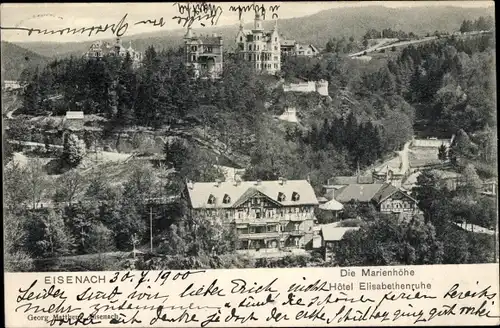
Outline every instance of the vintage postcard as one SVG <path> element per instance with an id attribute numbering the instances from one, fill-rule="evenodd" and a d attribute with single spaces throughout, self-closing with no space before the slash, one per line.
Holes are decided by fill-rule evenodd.
<path id="1" fill-rule="evenodd" d="M 148 3 L 5 3 L 1 5 L 1 57 L 5 327 L 236 327 L 373 326 L 432 325 L 498 325 L 500 321 L 496 83 L 496 49 L 494 3 L 489 1 L 285 2 L 204 2 Z"/>

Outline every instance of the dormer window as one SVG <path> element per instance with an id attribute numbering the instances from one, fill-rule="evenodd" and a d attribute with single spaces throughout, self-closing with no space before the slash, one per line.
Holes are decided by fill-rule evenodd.
<path id="1" fill-rule="evenodd" d="M 280 192 L 278 194 L 278 199 L 277 197 L 278 201 L 280 201 L 281 202 L 286 200 L 286 197 L 284 193 Z"/>
<path id="2" fill-rule="evenodd" d="M 208 199 L 208 204 L 214 204 L 215 202 L 215 196 L 214 196 L 211 194 Z"/>
<path id="3" fill-rule="evenodd" d="M 292 201 L 296 201 L 300 200 L 300 196 L 297 192 L 293 192 L 292 197 Z"/>
<path id="4" fill-rule="evenodd" d="M 230 203 L 231 201 L 231 199 L 229 195 L 225 194 L 223 198 L 223 203 L 226 204 Z"/>

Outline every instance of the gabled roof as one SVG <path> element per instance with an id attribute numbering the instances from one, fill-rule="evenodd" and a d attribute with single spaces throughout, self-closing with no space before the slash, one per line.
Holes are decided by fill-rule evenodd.
<path id="1" fill-rule="evenodd" d="M 357 227 L 338 227 L 336 223 L 332 223 L 330 224 L 326 224 L 321 226 L 321 234 L 323 238 L 324 241 L 337 241 L 342 240 L 345 234 L 349 231 L 355 231 L 361 228 Z"/>
<path id="2" fill-rule="evenodd" d="M 279 206 L 282 206 L 279 202 L 271 198 L 255 188 L 248 188 L 239 199 L 235 201 L 232 207 L 239 207 L 249 199 L 257 195 L 262 195 L 273 203 Z"/>
<path id="3" fill-rule="evenodd" d="M 199 38 L 201 42 L 205 45 L 219 45 L 222 38 L 223 37 L 213 36 L 202 36 Z"/>
<path id="4" fill-rule="evenodd" d="M 313 188 L 307 180 L 289 180 L 282 183 L 279 181 L 263 181 L 259 182 L 251 181 L 243 181 L 238 183 L 232 182 L 220 182 L 219 184 L 212 182 L 198 182 L 189 184 L 187 189 L 192 208 L 231 208 L 235 207 L 249 197 L 257 192 L 261 193 L 277 204 L 284 206 L 317 205 L 318 201 L 315 195 Z M 213 195 L 216 199 L 215 205 L 208 204 L 209 195 Z M 232 200 L 226 204 L 221 201 L 226 193 Z M 299 200 L 293 201 L 292 196 L 293 192 L 297 192 L 300 196 Z M 278 196 L 280 192 L 285 195 L 285 201 L 278 201 Z"/>
<path id="5" fill-rule="evenodd" d="M 286 40 L 281 40 L 280 44 L 283 46 L 293 46 L 297 43 L 296 42 L 295 40 L 288 40 L 284 39 Z"/>
<path id="6" fill-rule="evenodd" d="M 315 46 L 311 44 L 311 45 L 308 46 L 314 51 L 312 52 L 319 52 L 319 51 Z"/>
<path id="7" fill-rule="evenodd" d="M 382 188 L 380 188 L 378 192 L 372 197 L 372 200 L 376 202 L 378 204 L 380 203 L 389 197 L 398 192 L 402 192 L 396 187 L 391 184 L 384 184 Z"/>
<path id="8" fill-rule="evenodd" d="M 332 199 L 327 202 L 319 206 L 320 209 L 331 211 L 339 211 L 343 209 L 343 205 L 341 203 L 334 199 Z"/>
<path id="9" fill-rule="evenodd" d="M 372 175 L 367 175 L 365 176 L 340 176 L 334 177 L 328 180 L 328 185 L 339 185 L 358 184 L 370 184 L 374 183 L 374 179 Z"/>
<path id="10" fill-rule="evenodd" d="M 350 184 L 338 190 L 335 194 L 335 199 L 342 203 L 347 203 L 353 199 L 360 202 L 368 202 L 372 201 L 372 199 L 383 186 L 383 184 Z"/>
<path id="11" fill-rule="evenodd" d="M 373 184 L 353 184 L 346 186 L 341 189 L 336 193 L 335 198 L 338 202 L 344 203 L 348 202 L 353 199 L 360 202 L 374 202 L 377 204 L 379 204 L 388 198 L 396 193 L 400 192 L 403 196 L 408 198 L 416 202 L 417 201 L 402 190 L 388 183 L 375 183 Z"/>

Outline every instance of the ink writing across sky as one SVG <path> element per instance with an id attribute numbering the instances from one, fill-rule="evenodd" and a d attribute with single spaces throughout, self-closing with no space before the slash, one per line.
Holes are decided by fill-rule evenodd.
<path id="1" fill-rule="evenodd" d="M 115 22 L 100 23 L 92 26 L 80 27 L 49 28 L 44 26 L 32 27 L 28 27 L 20 26 L 24 21 L 14 26 L 1 26 L 0 29 L 5 30 L 26 32 L 28 36 L 47 35 L 54 35 L 58 36 L 71 35 L 85 35 L 90 37 L 107 33 L 117 37 L 123 36 L 128 32 L 130 32 L 129 27 L 134 26 L 147 26 L 160 28 L 172 26 L 168 24 L 167 16 L 147 17 L 128 24 L 129 14 L 125 13 L 121 19 Z M 190 27 L 197 21 L 202 27 L 209 26 L 216 26 L 220 18 L 224 11 L 222 6 L 207 2 L 175 2 L 173 5 L 177 13 L 171 17 L 174 26 L 177 25 L 181 27 Z M 240 20 L 242 19 L 244 13 L 254 12 L 259 13 L 263 20 L 267 18 L 278 19 L 278 15 L 279 5 L 254 4 L 248 5 L 229 6 L 229 11 L 237 13 Z M 33 16 L 33 18 L 51 16 L 47 14 L 42 14 Z M 62 20 L 62 17 L 57 16 L 57 18 Z"/>
<path id="2" fill-rule="evenodd" d="M 22 31 L 26 32 L 28 36 L 45 35 L 86 35 L 90 37 L 110 32 L 112 36 L 120 37 L 129 32 L 129 26 L 131 25 L 135 26 L 146 25 L 159 28 L 168 26 L 167 21 L 163 16 L 145 18 L 136 21 L 129 25 L 128 19 L 128 12 L 119 21 L 105 23 L 84 27 L 68 27 L 52 29 L 43 26 L 37 27 L 23 27 L 18 25 L 14 26 L 1 26 L 0 29 L 14 31 Z M 223 12 L 222 6 L 204 2 L 201 3 L 173 3 L 178 12 L 171 18 L 175 24 L 185 27 L 191 27 L 195 22 L 199 22 L 202 27 L 207 25 L 216 26 Z"/>
<path id="3" fill-rule="evenodd" d="M 114 35 L 118 37 L 122 36 L 127 32 L 129 25 L 126 21 L 128 14 L 125 14 L 118 22 L 96 25 L 89 27 L 84 27 L 78 28 L 72 27 L 68 27 L 60 29 L 35 28 L 19 27 L 1 27 L 2 30 L 8 30 L 27 31 L 28 36 L 35 35 L 67 35 L 71 34 L 73 35 L 80 34 L 82 35 L 88 33 L 88 37 L 95 35 L 106 32 L 110 32 Z"/>
<path id="4" fill-rule="evenodd" d="M 200 3 L 183 3 L 177 2 L 172 5 L 177 6 L 178 14 L 171 19 L 176 20 L 178 24 L 184 27 L 191 27 L 195 21 L 199 21 L 201 26 L 206 26 L 205 22 L 210 22 L 211 26 L 217 25 L 219 19 L 223 12 L 223 10 L 221 6 L 208 3 L 204 2 Z"/>
<path id="5" fill-rule="evenodd" d="M 250 5 L 241 5 L 235 6 L 231 5 L 228 10 L 231 12 L 237 12 L 239 16 L 239 20 L 242 20 L 243 13 L 252 12 L 259 13 L 263 20 L 266 20 L 266 15 L 269 11 L 271 14 L 271 19 L 279 19 L 278 12 L 280 5 L 269 5 L 266 10 L 266 5 L 262 4 L 259 5 L 254 3 Z"/>

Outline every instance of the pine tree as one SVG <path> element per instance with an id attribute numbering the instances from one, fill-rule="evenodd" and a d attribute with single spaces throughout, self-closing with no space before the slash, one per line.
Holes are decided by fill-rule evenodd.
<path id="1" fill-rule="evenodd" d="M 118 81 L 116 86 L 117 102 L 117 118 L 122 125 L 131 125 L 134 121 L 134 108 L 136 96 L 136 85 L 135 74 L 132 65 L 132 60 L 129 53 L 127 52 L 126 56 L 122 62 L 118 75 Z"/>
<path id="2" fill-rule="evenodd" d="M 443 162 L 445 162 L 448 158 L 448 152 L 447 147 L 443 144 L 439 147 L 438 152 L 438 159 Z"/>
<path id="3" fill-rule="evenodd" d="M 31 77 L 30 81 L 26 87 L 24 91 L 23 100 L 23 105 L 25 112 L 30 114 L 37 115 L 39 114 L 41 99 L 40 82 L 39 71 L 38 67 L 37 67 Z"/>

